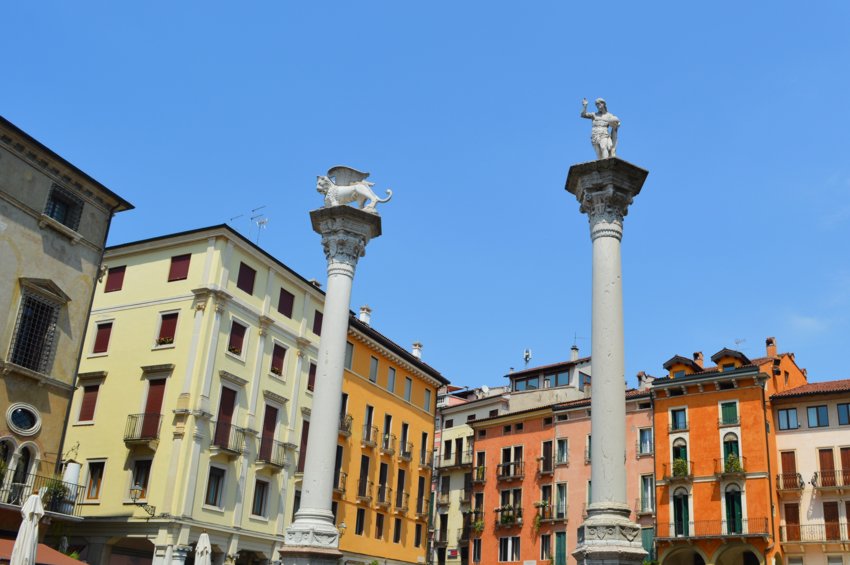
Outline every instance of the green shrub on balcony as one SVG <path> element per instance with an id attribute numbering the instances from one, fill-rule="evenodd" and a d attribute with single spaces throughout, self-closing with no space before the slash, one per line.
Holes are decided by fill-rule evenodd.
<path id="1" fill-rule="evenodd" d="M 690 471 L 688 461 L 684 459 L 676 458 L 673 462 L 673 477 L 684 477 L 689 475 Z"/>
<path id="2" fill-rule="evenodd" d="M 726 456 L 724 467 L 726 473 L 741 473 L 743 470 L 740 459 L 737 454 L 731 453 Z"/>

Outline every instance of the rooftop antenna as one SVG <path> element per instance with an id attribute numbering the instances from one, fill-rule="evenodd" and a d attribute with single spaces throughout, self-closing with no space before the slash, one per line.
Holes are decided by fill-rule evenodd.
<path id="1" fill-rule="evenodd" d="M 745 338 L 737 338 L 733 340 L 737 349 L 739 345 L 747 341 Z"/>
<path id="2" fill-rule="evenodd" d="M 257 232 L 255 242 L 258 246 L 261 232 L 265 228 L 268 223 L 268 219 L 263 212 L 257 212 L 261 210 L 267 206 L 262 204 L 262 206 L 255 208 L 251 210 L 251 214 L 250 221 L 257 225 Z"/>
<path id="3" fill-rule="evenodd" d="M 577 332 L 574 332 L 574 337 L 573 346 L 577 346 L 577 340 L 580 339 L 585 340 L 588 338 L 584 337 L 581 337 L 577 336 Z"/>
<path id="4" fill-rule="evenodd" d="M 525 368 L 527 368 L 529 363 L 532 358 L 532 353 L 530 349 L 526 348 L 523 353 L 523 359 L 525 364 Z"/>

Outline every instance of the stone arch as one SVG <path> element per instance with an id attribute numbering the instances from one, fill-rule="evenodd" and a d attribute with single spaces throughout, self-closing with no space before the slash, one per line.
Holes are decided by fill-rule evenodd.
<path id="1" fill-rule="evenodd" d="M 739 543 L 728 543 L 720 546 L 714 555 L 712 560 L 715 565 L 767 565 L 764 556 L 761 551 L 751 544 L 737 542 Z"/>
<path id="2" fill-rule="evenodd" d="M 667 551 L 660 559 L 659 565 L 705 565 L 709 562 L 704 552 L 698 546 L 678 546 Z"/>

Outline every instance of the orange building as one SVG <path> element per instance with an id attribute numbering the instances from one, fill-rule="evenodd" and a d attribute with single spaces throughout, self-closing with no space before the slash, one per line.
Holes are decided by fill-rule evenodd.
<path id="1" fill-rule="evenodd" d="M 695 353 L 692 358 L 675 356 L 663 364 L 669 375 L 653 382 L 657 516 L 657 550 L 660 564 L 753 565 L 772 563 L 781 556 L 778 507 L 771 479 L 777 470 L 775 425 L 769 399 L 774 394 L 806 383 L 806 374 L 796 364 L 792 353 L 777 354 L 775 340 L 767 338 L 765 356 L 751 360 L 741 352 L 725 348 L 710 357 L 715 366 L 704 368 L 702 353 Z"/>

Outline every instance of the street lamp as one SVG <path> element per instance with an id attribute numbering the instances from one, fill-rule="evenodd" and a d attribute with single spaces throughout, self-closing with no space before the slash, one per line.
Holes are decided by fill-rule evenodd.
<path id="1" fill-rule="evenodd" d="M 131 487 L 130 492 L 130 497 L 134 505 L 138 506 L 144 509 L 151 517 L 155 516 L 156 512 L 155 507 L 143 502 L 137 501 L 141 498 L 144 488 L 138 483 L 137 483 Z"/>
<path id="2" fill-rule="evenodd" d="M 340 523 L 338 527 L 339 535 L 341 538 L 345 533 L 347 527 L 346 523 L 344 521 Z"/>

